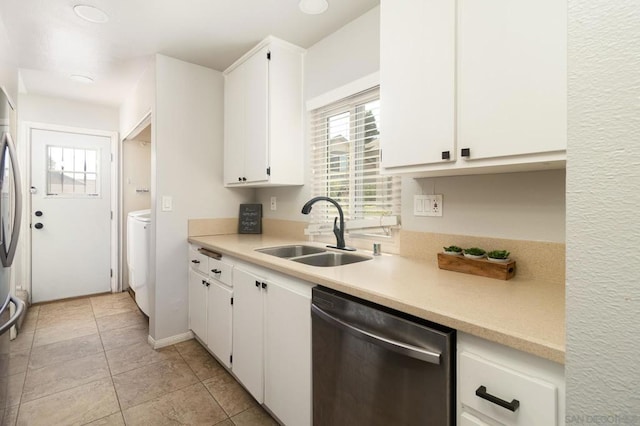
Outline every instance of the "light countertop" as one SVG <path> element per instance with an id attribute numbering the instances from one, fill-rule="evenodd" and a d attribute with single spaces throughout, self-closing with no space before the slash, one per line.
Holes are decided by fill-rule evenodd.
<path id="1" fill-rule="evenodd" d="M 368 261 L 335 267 L 314 267 L 258 252 L 254 249 L 290 244 L 304 244 L 324 247 L 323 244 L 281 239 L 265 235 L 245 235 L 232 234 L 188 238 L 193 244 L 317 284 L 321 285 L 498 343 L 560 363 L 564 363 L 565 345 L 565 302 L 564 285 L 541 281 L 515 278 L 506 281 L 441 270 L 437 266 L 435 253 L 433 262 L 385 254 Z M 359 254 L 371 255 L 371 251 L 357 250 Z"/>

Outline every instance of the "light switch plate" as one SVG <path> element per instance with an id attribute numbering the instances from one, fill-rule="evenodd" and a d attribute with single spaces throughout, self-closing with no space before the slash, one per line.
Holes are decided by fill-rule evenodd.
<path id="1" fill-rule="evenodd" d="M 172 211 L 172 197 L 170 196 L 162 196 L 162 201 L 161 210 L 165 212 Z"/>
<path id="2" fill-rule="evenodd" d="M 414 195 L 414 216 L 425 216 L 438 217 L 442 216 L 443 208 L 443 194 L 432 194 L 428 195 Z"/>

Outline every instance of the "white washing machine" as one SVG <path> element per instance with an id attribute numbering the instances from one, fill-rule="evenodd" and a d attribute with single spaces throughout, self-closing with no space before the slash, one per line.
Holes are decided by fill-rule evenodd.
<path id="1" fill-rule="evenodd" d="M 128 268 L 129 286 L 134 290 L 136 302 L 139 308 L 148 316 L 150 303 L 149 296 L 149 264 L 151 217 L 151 213 L 149 209 L 129 212 L 127 220 L 127 260 Z"/>

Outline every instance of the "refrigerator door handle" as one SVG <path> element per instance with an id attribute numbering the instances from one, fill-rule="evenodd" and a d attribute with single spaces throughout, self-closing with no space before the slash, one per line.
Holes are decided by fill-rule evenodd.
<path id="1" fill-rule="evenodd" d="M 25 312 L 25 303 L 21 300 L 13 296 L 9 296 L 9 301 L 16 306 L 16 310 L 13 316 L 9 320 L 8 322 L 0 326 L 0 335 L 4 334 L 7 331 L 16 323 Z M 7 302 L 3 310 L 9 305 Z"/>
<path id="2" fill-rule="evenodd" d="M 16 252 L 20 230 L 22 211 L 22 202 L 20 176 L 18 166 L 17 155 L 15 145 L 9 132 L 4 132 L 2 140 L 2 149 L 0 165 L 4 168 L 5 160 L 4 156 L 8 154 L 11 166 L 11 170 L 13 174 L 14 194 L 14 202 L 13 223 L 10 242 L 8 247 L 4 247 L 0 252 L 0 259 L 5 267 L 11 266 Z M 6 246 L 6 240 L 3 244 Z"/>

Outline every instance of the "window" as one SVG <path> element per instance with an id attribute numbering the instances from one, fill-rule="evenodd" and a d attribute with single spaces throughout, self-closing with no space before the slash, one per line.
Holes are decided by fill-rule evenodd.
<path id="1" fill-rule="evenodd" d="M 328 196 L 339 202 L 344 211 L 345 219 L 351 222 L 347 228 L 382 228 L 384 217 L 386 225 L 396 223 L 400 213 L 400 178 L 380 175 L 380 110 L 379 87 L 365 91 L 315 110 L 311 111 L 311 133 L 312 179 L 314 196 Z M 335 208 L 329 204 L 323 203 L 315 205 L 312 211 L 313 223 L 332 223 L 336 213 Z"/>
<path id="2" fill-rule="evenodd" d="M 90 149 L 82 149 L 54 146 L 47 146 L 47 195 L 64 195 L 78 197 L 88 196 L 95 197 L 99 195 L 98 178 L 98 150 Z"/>

